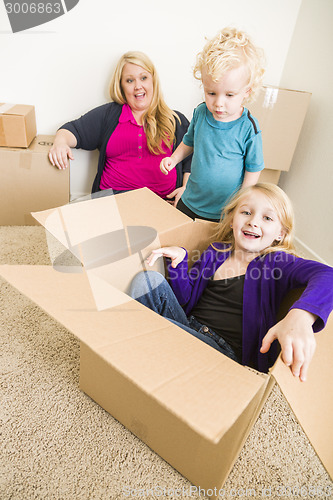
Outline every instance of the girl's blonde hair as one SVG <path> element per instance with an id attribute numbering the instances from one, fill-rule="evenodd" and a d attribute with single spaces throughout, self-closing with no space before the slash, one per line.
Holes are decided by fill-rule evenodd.
<path id="1" fill-rule="evenodd" d="M 178 115 L 167 106 L 163 98 L 157 73 L 155 68 L 152 62 L 146 54 L 138 51 L 131 51 L 122 55 L 118 62 L 112 77 L 109 89 L 111 100 L 120 104 L 126 104 L 125 95 L 122 88 L 121 83 L 123 69 L 126 63 L 130 63 L 135 64 L 141 67 L 151 74 L 153 79 L 153 97 L 147 112 L 143 115 L 143 120 L 149 151 L 156 155 L 165 153 L 164 144 L 169 148 L 173 145 L 175 139 L 176 117 L 180 123 Z"/>
<path id="2" fill-rule="evenodd" d="M 263 50 L 255 46 L 248 35 L 244 32 L 231 27 L 228 27 L 223 29 L 212 39 L 207 42 L 203 49 L 197 56 L 196 63 L 193 72 L 195 78 L 202 81 L 202 73 L 204 68 L 210 76 L 216 83 L 224 74 L 231 69 L 237 68 L 245 64 L 248 69 L 249 77 L 247 85 L 250 87 L 251 91 L 244 101 L 248 103 L 254 100 L 257 92 L 261 88 L 264 71 L 264 55 Z"/>
<path id="3" fill-rule="evenodd" d="M 294 222 L 294 211 L 290 200 L 283 190 L 276 185 L 269 183 L 258 183 L 255 185 L 244 188 L 237 192 L 226 205 L 222 212 L 221 218 L 218 229 L 213 238 L 213 241 L 217 241 L 225 243 L 229 246 L 223 250 L 213 247 L 217 250 L 222 251 L 233 251 L 235 248 L 235 242 L 233 232 L 231 225 L 236 209 L 250 193 L 258 191 L 265 195 L 270 201 L 281 223 L 284 234 L 280 241 L 275 240 L 270 247 L 266 248 L 262 251 L 262 255 L 277 251 L 284 251 L 296 255 L 295 249 L 293 244 Z"/>

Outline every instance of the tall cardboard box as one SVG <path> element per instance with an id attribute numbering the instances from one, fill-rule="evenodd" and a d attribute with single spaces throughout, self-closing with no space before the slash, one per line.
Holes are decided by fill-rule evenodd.
<path id="1" fill-rule="evenodd" d="M 35 109 L 33 105 L 18 104 L 0 103 L 0 147 L 28 147 L 36 135 L 37 130 L 36 126 Z"/>
<path id="2" fill-rule="evenodd" d="M 145 267 L 145 259 L 154 248 L 166 245 L 184 245 L 194 259 L 205 247 L 214 227 L 210 223 L 192 220 L 146 189 L 84 201 L 33 215 L 84 264 L 70 268 L 60 265 L 48 266 L 0 266 L 0 275 L 31 299 L 81 340 L 80 373 L 80 388 L 128 428 L 195 485 L 205 490 L 207 496 L 217 497 L 273 385 L 278 383 L 295 414 L 329 473 L 333 475 L 332 422 L 333 400 L 332 369 L 333 343 L 333 325 L 330 321 L 325 330 L 317 335 L 317 349 L 309 371 L 307 383 L 302 384 L 292 376 L 289 370 L 279 358 L 269 374 L 261 374 L 238 364 L 132 299 L 126 293 L 134 275 Z"/>
<path id="3" fill-rule="evenodd" d="M 258 119 L 260 128 L 262 132 L 263 148 L 265 167 L 260 176 L 260 181 L 278 183 L 281 171 L 289 171 L 292 160 L 310 101 L 312 93 L 269 86 L 264 86 L 260 91 L 258 96 L 255 102 L 249 105 L 249 109 L 253 116 Z"/>
<path id="4" fill-rule="evenodd" d="M 12 148 L 0 148 L 0 225 L 35 225 L 36 221 L 31 215 L 32 211 L 46 210 L 69 202 L 70 181 L 69 174 L 69 167 L 65 170 L 60 170 L 52 166 L 48 158 L 48 152 L 53 140 L 53 136 L 38 135 L 27 149 Z"/>

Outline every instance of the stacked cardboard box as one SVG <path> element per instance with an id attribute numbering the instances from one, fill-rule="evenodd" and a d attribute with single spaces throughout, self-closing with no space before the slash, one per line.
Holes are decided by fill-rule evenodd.
<path id="1" fill-rule="evenodd" d="M 37 224 L 30 212 L 56 207 L 69 202 L 69 169 L 60 170 L 52 166 L 48 158 L 48 152 L 53 141 L 53 136 L 38 135 L 28 148 L 0 147 L 0 225 L 30 225 Z"/>
<path id="2" fill-rule="evenodd" d="M 31 105 L 18 104 L 0 103 L 0 147 L 28 147 L 36 135 L 37 131 L 36 127 L 35 108 Z"/>
<path id="3" fill-rule="evenodd" d="M 216 496 L 223 485 L 273 385 L 277 382 L 329 473 L 333 475 L 332 427 L 333 398 L 332 369 L 333 345 L 333 323 L 331 319 L 324 331 L 317 335 L 317 349 L 309 371 L 307 383 L 301 384 L 279 358 L 269 374 L 258 373 L 234 362 L 130 298 L 127 294 L 129 284 L 136 273 L 145 268 L 144 261 L 153 248 L 168 245 L 180 245 L 188 248 L 191 258 L 196 258 L 205 247 L 215 224 L 192 220 L 166 203 L 147 189 L 76 203 L 34 215 L 38 221 L 84 264 L 76 268 L 44 266 L 0 266 L 0 274 L 78 337 L 81 342 L 80 385 L 83 390 L 194 484 L 201 487 L 208 496 Z"/>
<path id="4" fill-rule="evenodd" d="M 289 171 L 292 160 L 310 101 L 312 93 L 269 86 L 264 86 L 261 90 L 255 102 L 249 105 L 249 110 L 258 120 L 262 133 L 265 168 L 262 172 L 260 177 L 260 181 L 278 183 L 281 171 Z"/>

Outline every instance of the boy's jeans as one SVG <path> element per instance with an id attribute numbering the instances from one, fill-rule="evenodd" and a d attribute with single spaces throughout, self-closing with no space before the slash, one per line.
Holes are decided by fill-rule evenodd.
<path id="1" fill-rule="evenodd" d="M 159 272 L 152 271 L 142 272 L 135 276 L 132 282 L 130 292 L 131 297 L 160 315 L 168 319 L 181 328 L 232 359 L 240 363 L 240 362 L 232 348 L 225 340 L 206 326 L 201 324 L 194 316 L 187 317 L 167 281 Z"/>

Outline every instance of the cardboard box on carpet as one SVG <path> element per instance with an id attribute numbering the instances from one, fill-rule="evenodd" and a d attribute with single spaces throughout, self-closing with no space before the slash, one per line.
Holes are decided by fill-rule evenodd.
<path id="1" fill-rule="evenodd" d="M 33 105 L 18 104 L 0 103 L 0 147 L 28 147 L 36 135 L 37 131 L 36 127 L 35 108 Z"/>
<path id="2" fill-rule="evenodd" d="M 260 91 L 256 101 L 249 105 L 250 112 L 258 119 L 260 128 L 262 132 L 263 147 L 265 167 L 260 177 L 260 181 L 277 183 L 281 172 L 289 170 L 310 101 L 311 93 L 302 91 L 293 90 L 271 86 L 264 86 Z"/>
<path id="3" fill-rule="evenodd" d="M 144 261 L 153 248 L 168 245 L 181 245 L 187 248 L 193 260 L 206 246 L 214 225 L 203 221 L 193 221 L 146 189 L 80 202 L 33 215 L 41 224 L 83 263 L 70 268 L 57 258 L 53 266 L 0 266 L 0 275 L 27 296 L 81 340 L 80 373 L 80 388 L 195 485 L 200 486 L 207 496 L 217 497 L 273 385 L 278 383 L 299 421 L 329 473 L 333 475 L 332 426 L 333 395 L 332 380 L 333 332 L 332 318 L 324 332 L 317 335 L 318 347 L 309 372 L 307 383 L 301 384 L 279 358 L 269 374 L 261 374 L 236 363 L 130 298 L 126 293 L 134 275 L 145 268 Z M 164 272 L 159 259 L 156 269 Z"/>
<path id="4" fill-rule="evenodd" d="M 69 174 L 69 169 L 61 170 L 51 165 L 48 156 L 48 152 L 55 136 L 38 135 L 27 149 L 12 148 L 0 148 L 0 225 L 35 225 L 36 221 L 31 215 L 31 211 L 39 211 L 59 206 L 69 202 L 70 181 Z"/>

